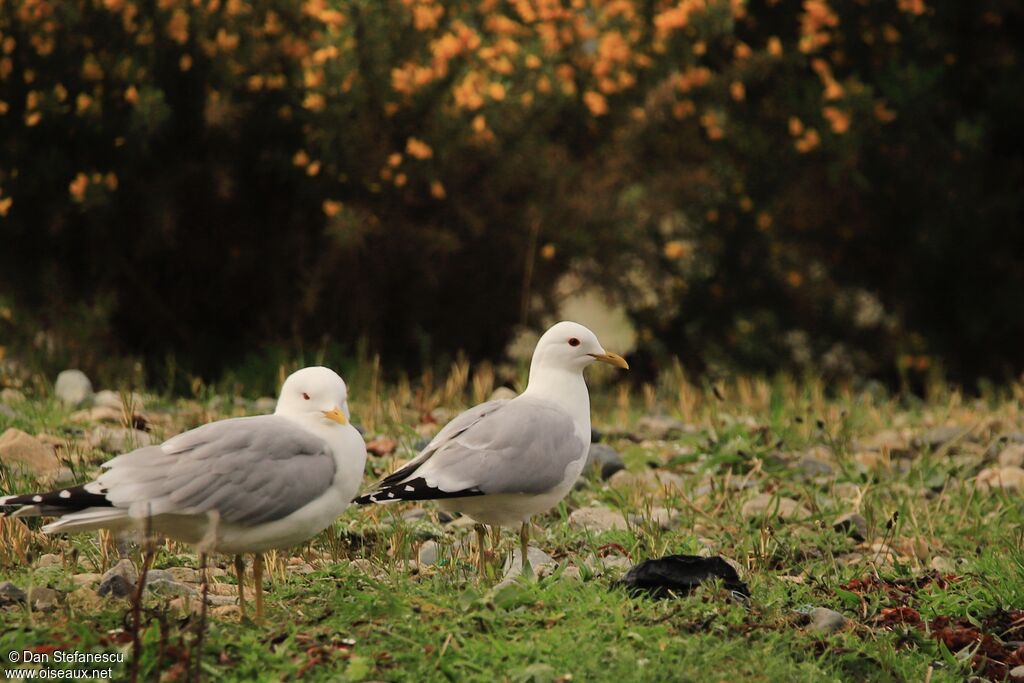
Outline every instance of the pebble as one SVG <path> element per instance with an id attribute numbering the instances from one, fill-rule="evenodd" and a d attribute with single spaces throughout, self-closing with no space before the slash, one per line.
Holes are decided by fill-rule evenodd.
<path id="1" fill-rule="evenodd" d="M 639 513 L 634 513 L 629 515 L 629 521 L 634 525 L 641 525 L 650 522 L 657 526 L 663 530 L 669 530 L 678 516 L 678 511 L 669 509 L 664 507 L 652 507 L 649 511 L 645 510 Z"/>
<path id="2" fill-rule="evenodd" d="M 61 371 L 56 380 L 54 391 L 56 397 L 67 407 L 77 407 L 89 401 L 93 396 L 93 389 L 91 381 L 82 371 L 75 369 Z"/>
<path id="3" fill-rule="evenodd" d="M 90 587 L 95 584 L 99 583 L 102 579 L 102 575 L 97 573 L 83 573 L 74 575 L 71 577 L 72 581 L 76 586 L 83 587 Z"/>
<path id="4" fill-rule="evenodd" d="M 1013 679 L 1024 678 L 1024 665 L 1019 665 L 1010 670 L 1009 673 L 1010 678 Z"/>
<path id="5" fill-rule="evenodd" d="M 1007 446 L 999 453 L 998 460 L 999 465 L 1003 467 L 1019 467 L 1024 466 L 1024 444 L 1013 443 Z"/>
<path id="6" fill-rule="evenodd" d="M 60 469 L 60 464 L 52 448 L 44 444 L 35 437 L 15 428 L 9 428 L 0 435 L 0 463 L 38 477 L 45 477 L 53 475 Z"/>
<path id="7" fill-rule="evenodd" d="M 421 545 L 418 554 L 418 560 L 419 564 L 425 566 L 437 564 L 439 551 L 438 544 L 432 540 L 428 540 Z"/>
<path id="8" fill-rule="evenodd" d="M 124 576 L 118 575 L 114 575 L 103 579 L 97 589 L 97 594 L 102 597 L 126 598 L 134 593 L 135 589 L 135 585 L 127 580 Z"/>
<path id="9" fill-rule="evenodd" d="M 832 465 L 815 457 L 810 455 L 805 455 L 796 466 L 807 475 L 811 477 L 824 476 L 828 477 L 834 475 L 834 469 Z"/>
<path id="10" fill-rule="evenodd" d="M 568 520 L 570 526 L 579 529 L 588 529 L 593 532 L 599 533 L 611 530 L 623 530 L 627 528 L 626 518 L 620 512 L 602 507 L 585 507 L 576 510 L 571 513 Z"/>
<path id="11" fill-rule="evenodd" d="M 858 541 L 864 541 L 867 537 L 868 532 L 866 519 L 860 513 L 852 512 L 842 515 L 834 520 L 832 524 L 833 529 L 840 532 L 844 532 L 850 537 Z"/>
<path id="12" fill-rule="evenodd" d="M 95 591 L 88 587 L 82 586 L 67 594 L 66 601 L 72 608 L 86 611 L 93 611 L 100 608 L 102 601 Z"/>
<path id="13" fill-rule="evenodd" d="M 123 411 L 124 404 L 120 393 L 109 390 L 103 390 L 96 393 L 93 400 L 94 406 L 111 408 L 119 411 Z M 128 396 L 128 402 L 135 412 L 143 410 L 144 406 L 141 395 L 132 391 Z"/>
<path id="14" fill-rule="evenodd" d="M 954 426 L 943 426 L 930 429 L 913 439 L 912 444 L 915 448 L 922 449 L 926 448 L 934 451 L 966 433 L 968 430 L 962 427 Z"/>
<path id="15" fill-rule="evenodd" d="M 500 588 L 510 583 L 522 574 L 522 561 L 520 548 L 516 548 L 506 561 L 503 570 L 504 574 L 502 579 L 495 588 Z M 546 567 L 553 566 L 556 560 L 539 548 L 530 545 L 527 550 L 527 556 L 535 574 L 541 576 L 547 573 Z"/>
<path id="16" fill-rule="evenodd" d="M 25 395 L 19 390 L 11 388 L 5 388 L 0 391 L 0 402 L 7 404 L 11 404 L 24 402 L 26 399 Z"/>
<path id="17" fill-rule="evenodd" d="M 1024 489 L 1024 468 L 1017 466 L 1007 466 L 1005 467 L 990 467 L 979 472 L 976 478 L 976 486 L 985 489 L 992 489 L 999 488 L 1010 491 L 1019 491 Z"/>
<path id="18" fill-rule="evenodd" d="M 688 426 L 680 420 L 662 415 L 643 416 L 638 422 L 636 428 L 639 435 L 644 439 L 663 440 L 686 433 L 688 430 Z"/>
<path id="19" fill-rule="evenodd" d="M 582 574 L 580 567 L 575 566 L 566 566 L 562 573 L 561 577 L 567 580 L 578 581 L 583 581 Z"/>
<path id="20" fill-rule="evenodd" d="M 591 468 L 598 468 L 600 472 L 602 480 L 607 480 L 616 473 L 624 469 L 625 465 L 619 453 L 609 446 L 604 444 L 596 443 L 592 443 L 590 446 L 584 471 L 585 472 Z"/>
<path id="21" fill-rule="evenodd" d="M 653 493 L 659 493 L 675 491 L 682 491 L 684 484 L 684 480 L 681 476 L 665 470 L 648 468 L 639 473 L 635 473 L 624 470 L 617 471 L 608 481 L 609 487 L 615 490 L 631 489 Z"/>
<path id="22" fill-rule="evenodd" d="M 748 501 L 741 507 L 741 515 L 746 519 L 756 519 L 768 514 L 774 515 L 785 521 L 800 521 L 810 516 L 811 512 L 804 506 L 795 500 L 785 497 L 779 497 L 769 494 L 761 494 Z"/>
<path id="23" fill-rule="evenodd" d="M 166 570 L 173 580 L 186 583 L 198 583 L 200 580 L 200 574 L 198 570 L 186 567 L 171 567 Z"/>
<path id="24" fill-rule="evenodd" d="M 59 594 L 56 590 L 46 587 L 37 586 L 29 589 L 28 596 L 28 601 L 34 610 L 43 611 L 48 611 L 56 607 L 59 598 Z"/>
<path id="25" fill-rule="evenodd" d="M 0 582 L 0 605 L 16 604 L 24 602 L 26 598 L 26 594 L 16 585 L 9 581 Z"/>
<path id="26" fill-rule="evenodd" d="M 810 622 L 807 628 L 809 631 L 823 635 L 835 633 L 841 630 L 847 625 L 848 621 L 846 617 L 840 613 L 825 607 L 816 607 L 809 612 L 808 615 Z"/>
<path id="27" fill-rule="evenodd" d="M 176 581 L 172 579 L 162 578 L 156 578 L 151 580 L 148 575 L 145 587 L 146 592 L 163 598 L 169 597 L 186 596 L 194 596 L 199 594 L 198 589 Z"/>
<path id="28" fill-rule="evenodd" d="M 36 564 L 37 568 L 60 567 L 63 565 L 63 560 L 62 556 L 56 554 L 48 553 L 39 557 Z"/>
<path id="29" fill-rule="evenodd" d="M 121 453 L 145 446 L 152 445 L 155 437 L 144 431 L 130 428 L 99 426 L 92 431 L 89 438 L 90 446 L 112 453 Z"/>
<path id="30" fill-rule="evenodd" d="M 138 580 L 138 573 L 133 563 L 128 558 L 120 560 L 103 574 L 96 592 L 101 596 L 109 596 L 122 598 L 131 595 L 135 589 L 135 585 Z"/>

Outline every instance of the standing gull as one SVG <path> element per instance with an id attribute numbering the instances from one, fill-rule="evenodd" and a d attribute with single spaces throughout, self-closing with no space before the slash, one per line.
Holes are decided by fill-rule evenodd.
<path id="1" fill-rule="evenodd" d="M 357 504 L 436 499 L 443 509 L 461 512 L 478 522 L 479 570 L 484 571 L 485 524 L 504 526 L 520 525 L 520 544 L 524 571 L 530 571 L 527 552 L 530 518 L 553 507 L 569 492 L 585 464 L 591 435 L 589 395 L 582 371 L 595 360 L 628 370 L 628 365 L 622 357 L 604 350 L 594 333 L 580 324 L 565 321 L 555 324 L 540 339 L 533 354 L 527 389 L 515 399 L 489 401 L 463 412 L 446 425 L 414 460 L 380 481 L 375 490 L 356 499 Z"/>
<path id="2" fill-rule="evenodd" d="M 103 465 L 104 472 L 91 483 L 46 493 L 0 497 L 0 517 L 4 512 L 19 516 L 55 516 L 60 518 L 42 528 L 46 532 L 143 529 L 197 546 L 201 553 L 234 553 L 241 611 L 245 614 L 242 553 L 255 553 L 253 568 L 257 620 L 263 616 L 262 580 L 264 550 L 292 547 L 318 534 L 346 509 L 359 487 L 367 455 L 360 433 L 350 425 L 346 383 L 333 371 L 323 367 L 308 367 L 291 374 L 283 385 L 274 414 L 220 420 L 180 434 L 159 445 L 143 447 L 116 457 Z"/>

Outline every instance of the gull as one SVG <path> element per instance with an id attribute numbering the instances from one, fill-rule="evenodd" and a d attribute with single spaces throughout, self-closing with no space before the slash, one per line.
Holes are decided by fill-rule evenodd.
<path id="1" fill-rule="evenodd" d="M 605 351 L 594 333 L 579 323 L 565 321 L 555 324 L 541 336 L 533 353 L 527 389 L 514 399 L 487 401 L 460 414 L 445 426 L 415 459 L 379 482 L 374 490 L 355 499 L 357 504 L 384 503 L 417 500 L 436 500 L 442 509 L 464 513 L 475 521 L 479 544 L 478 567 L 482 575 L 485 570 L 483 549 L 487 525 L 520 527 L 520 546 L 524 572 L 529 573 L 528 548 L 530 518 L 555 506 L 569 492 L 584 466 L 590 443 L 591 428 L 589 395 L 582 371 L 595 360 L 628 370 L 628 364 L 621 356 Z"/>
<path id="2" fill-rule="evenodd" d="M 243 553 L 254 553 L 253 571 L 257 621 L 263 617 L 263 551 L 291 547 L 311 538 L 331 524 L 348 506 L 360 487 L 366 456 L 365 444 L 359 432 L 350 424 L 346 383 L 333 371 L 324 367 L 308 367 L 291 374 L 283 384 L 274 414 L 221 420 L 184 432 L 158 445 L 143 447 L 106 461 L 99 478 L 83 485 L 42 493 L 0 497 L 0 516 L 55 516 L 60 518 L 42 528 L 47 533 L 108 529 L 115 531 L 144 530 L 196 546 L 200 553 L 234 554 L 241 614 L 245 618 Z"/>

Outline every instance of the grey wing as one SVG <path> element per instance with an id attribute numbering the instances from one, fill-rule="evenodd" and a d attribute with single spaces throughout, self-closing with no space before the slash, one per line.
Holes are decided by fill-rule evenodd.
<path id="1" fill-rule="evenodd" d="M 223 420 L 183 433 L 158 446 L 145 447 L 113 459 L 105 465 L 106 470 L 92 486 L 117 507 L 128 508 L 133 517 L 164 514 L 201 514 L 214 511 L 225 521 L 250 525 L 281 519 L 322 495 L 331 485 L 335 470 L 335 461 L 327 443 L 284 418 L 271 415 Z"/>
<path id="2" fill-rule="evenodd" d="M 445 425 L 416 457 L 401 468 L 379 481 L 378 487 L 385 487 L 399 482 L 405 479 L 435 454 L 439 450 L 470 428 L 508 403 L 509 399 L 498 399 L 480 404 L 461 413 Z"/>
<path id="3" fill-rule="evenodd" d="M 552 404 L 542 401 L 525 401 L 520 399 L 509 403 L 477 420 L 467 428 L 438 445 L 429 458 L 414 468 L 404 468 L 390 477 L 390 481 L 375 492 L 356 500 L 362 503 L 445 498 L 500 493 L 517 493 L 536 494 L 549 491 L 565 481 L 568 466 L 585 455 L 584 443 L 576 434 L 571 417 Z"/>

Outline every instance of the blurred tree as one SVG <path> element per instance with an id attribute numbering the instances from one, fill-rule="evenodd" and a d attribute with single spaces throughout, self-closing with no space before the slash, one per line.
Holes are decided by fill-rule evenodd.
<path id="1" fill-rule="evenodd" d="M 461 347 L 475 357 L 497 354 L 522 315 L 534 319 L 560 275 L 572 269 L 624 297 L 652 360 L 680 354 L 693 370 L 819 368 L 832 374 L 918 372 L 940 362 L 959 380 L 1024 368 L 1022 232 L 1021 63 L 1016 31 L 1024 12 L 1009 0 L 853 2 L 762 0 L 485 0 L 481 2 L 287 0 L 81 0 L 7 0 L 0 9 L 0 231 L 0 284 L 45 327 L 56 328 L 82 305 L 109 318 L 113 351 L 140 353 L 155 362 L 172 350 L 205 375 L 264 344 L 364 337 L 390 364 L 411 367 Z"/>

